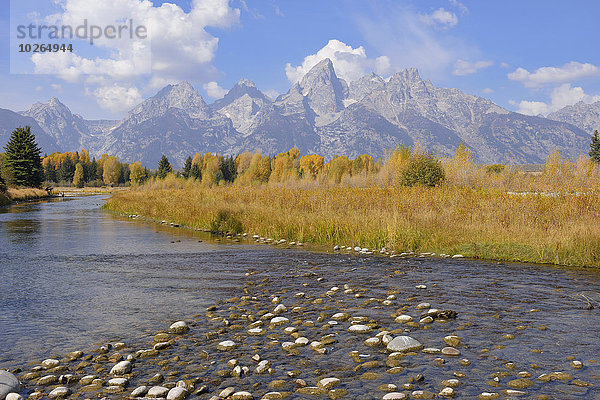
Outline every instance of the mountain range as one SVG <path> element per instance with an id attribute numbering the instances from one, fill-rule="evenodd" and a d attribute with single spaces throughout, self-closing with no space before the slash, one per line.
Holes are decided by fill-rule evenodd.
<path id="1" fill-rule="evenodd" d="M 200 152 L 216 152 L 225 155 L 234 155 L 247 150 L 271 155 L 297 147 L 303 154 L 318 153 L 327 159 L 343 154 L 352 158 L 365 153 L 378 157 L 401 145 L 413 146 L 417 143 L 440 156 L 451 155 L 462 141 L 472 150 L 475 160 L 482 163 L 541 163 L 557 147 L 563 155 L 573 158 L 588 152 L 591 132 L 600 127 L 600 102 L 592 104 L 579 103 L 550 114 L 548 118 L 524 115 L 506 110 L 487 99 L 463 93 L 459 90 L 435 87 L 429 80 L 423 80 L 416 69 L 403 70 L 386 79 L 372 73 L 349 83 L 338 77 L 330 60 L 326 59 L 316 65 L 286 93 L 273 100 L 260 91 L 253 82 L 243 78 L 222 98 L 209 105 L 188 82 L 167 86 L 134 108 L 121 120 L 87 120 L 71 111 L 55 97 L 46 103 L 36 103 L 29 110 L 21 112 L 0 109 L 0 147 L 7 142 L 11 131 L 19 126 L 30 125 L 44 153 L 87 149 L 97 157 L 104 153 L 117 156 L 124 162 L 140 161 L 150 167 L 155 166 L 163 153 L 177 166 L 181 166 L 187 156 Z"/>

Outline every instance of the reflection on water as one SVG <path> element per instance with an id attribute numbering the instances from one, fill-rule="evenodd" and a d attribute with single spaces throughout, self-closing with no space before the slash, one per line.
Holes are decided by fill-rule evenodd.
<path id="1" fill-rule="evenodd" d="M 583 360 L 589 366 L 580 373 L 589 381 L 600 387 L 599 355 L 600 351 L 600 309 L 586 310 L 581 293 L 597 297 L 600 292 L 600 275 L 598 271 L 463 260 L 407 259 L 325 254 L 250 245 L 214 244 L 189 231 L 115 217 L 101 210 L 102 197 L 89 197 L 69 201 L 23 205 L 1 210 L 0 219 L 0 367 L 15 368 L 32 360 L 61 355 L 69 351 L 89 349 L 93 344 L 111 341 L 146 342 L 151 334 L 166 327 L 171 321 L 203 313 L 206 306 L 240 293 L 247 279 L 244 275 L 250 267 L 271 281 L 268 291 L 313 291 L 317 297 L 333 285 L 369 288 L 366 297 L 385 298 L 388 290 L 400 290 L 402 300 L 415 295 L 439 308 L 458 310 L 461 330 L 457 332 L 455 323 L 441 328 L 419 331 L 419 340 L 440 346 L 440 329 L 448 329 L 444 334 L 459 333 L 472 348 L 470 357 L 477 362 L 501 363 L 511 361 L 525 367 L 534 363 L 543 369 L 568 369 L 567 355 Z M 320 285 L 302 286 L 311 272 L 328 278 Z M 370 309 L 360 300 L 354 301 L 353 311 L 369 316 Z M 471 371 L 481 383 L 489 380 L 488 371 Z M 514 342 L 502 342 L 502 334 L 518 334 Z M 428 285 L 427 291 L 414 290 L 419 283 Z M 383 313 L 387 319 L 394 309 Z M 549 327 L 546 331 L 538 330 L 541 325 Z M 489 353 L 478 353 L 482 349 L 489 349 Z M 400 299 L 396 308 L 405 303 Z M 597 394 L 596 388 L 587 393 Z"/>

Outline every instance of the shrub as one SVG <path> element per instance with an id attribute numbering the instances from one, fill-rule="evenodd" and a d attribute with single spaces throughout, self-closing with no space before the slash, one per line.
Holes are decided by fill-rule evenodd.
<path id="1" fill-rule="evenodd" d="M 435 159 L 433 155 L 413 154 L 408 164 L 402 172 L 401 177 L 401 184 L 405 186 L 412 186 L 419 185 L 431 187 L 441 184 L 445 179 L 445 172 L 439 160 Z"/>
<path id="2" fill-rule="evenodd" d="M 211 222 L 210 230 L 215 233 L 227 233 L 238 234 L 243 232 L 243 226 L 241 220 L 235 215 L 231 212 L 226 210 L 219 210 Z"/>
<path id="3" fill-rule="evenodd" d="M 505 169 L 505 166 L 501 164 L 492 164 L 494 165 L 490 165 L 486 166 L 486 173 L 490 174 L 494 173 L 498 174 L 502 173 Z"/>

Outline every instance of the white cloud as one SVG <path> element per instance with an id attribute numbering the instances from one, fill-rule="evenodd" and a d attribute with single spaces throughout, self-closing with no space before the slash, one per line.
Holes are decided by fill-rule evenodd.
<path id="1" fill-rule="evenodd" d="M 581 101 L 588 103 L 592 103 L 600 100 L 600 95 L 589 95 L 584 92 L 583 88 L 579 87 L 573 87 L 569 84 L 564 84 L 552 90 L 550 97 L 550 103 L 546 103 L 537 101 L 522 101 L 518 103 L 512 102 L 513 105 L 518 105 L 518 112 L 528 115 L 545 115 L 558 110 L 566 106 L 575 104 Z"/>
<path id="2" fill-rule="evenodd" d="M 464 14 L 468 13 L 469 10 L 468 9 L 465 5 L 460 2 L 456 0 L 449 0 L 450 4 L 452 4 L 452 5 L 460 10 L 462 14 Z"/>
<path id="3" fill-rule="evenodd" d="M 494 90 L 490 88 L 484 88 L 482 91 L 482 93 L 487 94 L 495 93 L 494 92 Z"/>
<path id="4" fill-rule="evenodd" d="M 448 69 L 452 67 L 457 59 L 481 59 L 480 50 L 472 45 L 468 44 L 460 37 L 450 34 L 448 30 L 438 29 L 422 21 L 419 12 L 404 2 L 388 2 L 388 6 L 375 9 L 370 13 L 355 16 L 356 25 L 368 45 L 380 54 L 388 56 L 394 73 L 401 69 L 414 67 L 418 68 L 422 76 L 432 79 L 447 79 Z"/>
<path id="5" fill-rule="evenodd" d="M 290 82 L 294 83 L 300 81 L 305 74 L 313 67 L 321 61 L 328 58 L 332 61 L 336 74 L 345 80 L 349 83 L 357 80 L 369 72 L 373 71 L 381 75 L 385 75 L 391 73 L 391 66 L 389 58 L 385 56 L 378 57 L 374 59 L 367 57 L 365 49 L 361 46 L 354 49 L 350 46 L 338 40 L 332 39 L 325 46 L 316 53 L 305 57 L 300 66 L 292 66 L 289 62 L 285 68 L 286 74 Z"/>
<path id="6" fill-rule="evenodd" d="M 429 14 L 421 14 L 420 17 L 421 21 L 428 25 L 443 29 L 448 29 L 454 27 L 458 22 L 457 16 L 453 13 L 444 9 L 445 8 L 440 8 Z"/>
<path id="7" fill-rule="evenodd" d="M 203 84 L 204 89 L 211 98 L 218 99 L 223 98 L 228 91 L 219 86 L 217 82 L 213 81 Z"/>
<path id="8" fill-rule="evenodd" d="M 507 62 L 503 62 L 500 64 L 502 68 L 509 68 L 511 67 L 510 64 L 506 63 Z"/>
<path id="9" fill-rule="evenodd" d="M 581 63 L 573 61 L 566 64 L 561 67 L 543 67 L 531 72 L 521 67 L 508 74 L 508 79 L 521 82 L 525 87 L 540 87 L 551 82 L 552 84 L 572 82 L 578 79 L 587 77 L 600 75 L 600 67 L 594 65 L 589 63 Z"/>
<path id="10" fill-rule="evenodd" d="M 122 24 L 123 20 L 132 20 L 135 27 L 142 25 L 148 29 L 147 39 L 140 37 L 133 40 L 127 35 L 122 39 L 97 38 L 94 42 L 94 48 L 85 52 L 77 51 L 77 47 L 86 45 L 78 40 L 73 53 L 47 53 L 33 55 L 32 60 L 38 73 L 56 74 L 60 78 L 69 82 L 84 82 L 88 93 L 96 96 L 100 105 L 114 111 L 117 103 L 107 99 L 107 95 L 114 92 L 113 84 L 122 87 L 134 85 L 136 91 L 156 88 L 163 84 L 187 80 L 203 83 L 214 81 L 218 74 L 216 68 L 211 64 L 217 51 L 219 39 L 207 31 L 207 27 L 225 28 L 239 22 L 240 10 L 231 8 L 228 0 L 192 0 L 189 13 L 173 3 L 164 3 L 157 8 L 148 0 L 111 0 L 110 5 L 105 2 L 91 2 L 87 0 L 61 0 L 56 2 L 62 9 L 61 13 L 46 17 L 46 23 L 77 26 L 87 19 L 90 25 L 106 26 Z M 127 90 L 127 99 L 121 102 L 125 107 L 136 94 Z M 89 85 L 104 85 L 94 88 Z"/>
<path id="11" fill-rule="evenodd" d="M 495 64 L 493 61 L 484 61 L 470 62 L 460 59 L 454 64 L 453 74 L 459 76 L 469 75 L 477 72 L 481 69 L 487 68 Z"/>
<path id="12" fill-rule="evenodd" d="M 119 112 L 123 110 L 130 109 L 139 104 L 142 100 L 142 96 L 136 87 L 123 87 L 115 84 L 116 85 L 101 87 L 93 92 L 96 97 L 101 107 L 108 109 L 114 112 Z"/>

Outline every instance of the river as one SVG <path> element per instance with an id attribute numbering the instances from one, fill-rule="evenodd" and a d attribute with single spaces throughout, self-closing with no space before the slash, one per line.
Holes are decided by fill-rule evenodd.
<path id="1" fill-rule="evenodd" d="M 116 216 L 100 209 L 105 197 L 92 196 L 18 205 L 0 209 L 0 368 L 16 369 L 52 356 L 59 359 L 68 351 L 92 349 L 104 343 L 123 341 L 133 346 L 146 344 L 153 334 L 180 319 L 190 320 L 212 304 L 222 305 L 225 298 L 243 295 L 249 279 L 246 273 L 250 271 L 270 283 L 262 290 L 288 297 L 288 303 L 293 302 L 293 293 L 302 291 L 317 297 L 333 286 L 361 288 L 365 294 L 332 304 L 346 304 L 350 313 L 384 319 L 401 306 L 415 316 L 414 305 L 422 301 L 430 302 L 433 307 L 458 311 L 457 319 L 433 329 L 418 329 L 412 333 L 427 347 L 443 347 L 440 337 L 457 332 L 466 345 L 460 350 L 472 363 L 467 374 L 472 383 L 456 390 L 467 398 L 479 392 L 506 389 L 504 375 L 498 388 L 488 386 L 493 372 L 505 371 L 507 361 L 517 366 L 513 373 L 528 371 L 534 376 L 553 371 L 566 371 L 573 375 L 572 380 L 541 385 L 536 381 L 527 394 L 546 394 L 555 398 L 600 399 L 600 309 L 600 271 L 522 264 L 428 258 L 395 258 L 314 252 L 298 248 L 284 248 L 250 243 L 218 243 L 202 233 Z M 425 389 L 440 391 L 437 382 L 461 366 L 435 367 L 434 357 L 426 355 L 425 364 L 405 366 L 414 373 L 421 372 L 433 381 Z M 374 307 L 364 300 L 386 298 L 390 293 L 397 293 L 395 303 L 387 312 L 380 302 Z M 573 369 L 569 363 L 573 360 L 583 361 L 584 369 Z M 595 302 L 595 308 L 587 311 L 583 295 Z M 361 384 L 362 391 L 377 391 L 375 384 Z M 337 349 L 346 353 L 353 347 L 340 344 Z M 593 386 L 574 384 L 576 379 Z M 415 289 L 423 283 L 428 289 Z"/>

